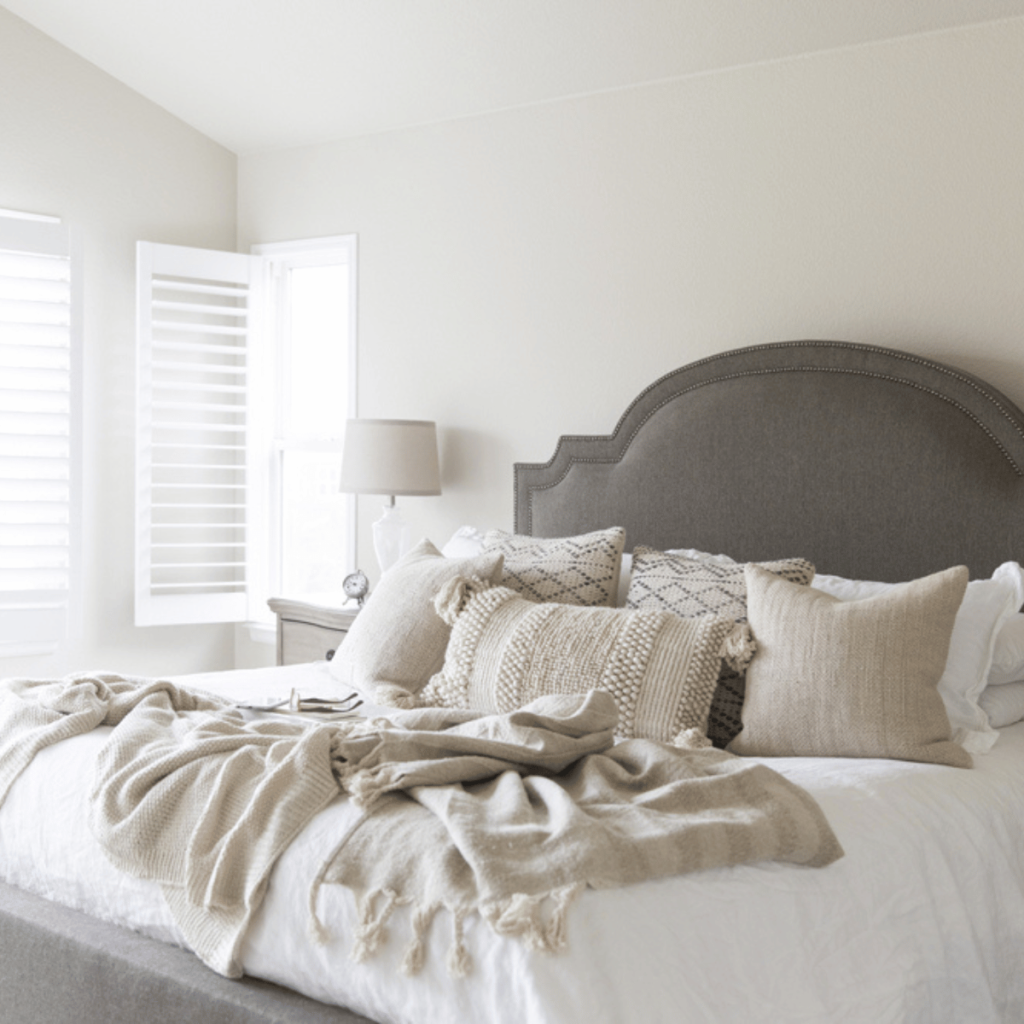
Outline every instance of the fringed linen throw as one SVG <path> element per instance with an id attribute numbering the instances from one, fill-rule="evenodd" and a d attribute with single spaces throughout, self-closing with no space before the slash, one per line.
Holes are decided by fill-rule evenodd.
<path id="1" fill-rule="evenodd" d="M 567 906 L 584 887 L 610 888 L 686 872 L 765 860 L 824 867 L 843 853 L 820 808 L 808 794 L 771 769 L 712 748 L 683 749 L 647 739 L 611 744 L 618 709 L 609 694 L 595 690 L 585 695 L 544 697 L 513 713 L 473 718 L 471 712 L 433 709 L 395 715 L 395 723 L 366 723 L 335 743 L 336 770 L 345 788 L 368 810 L 324 866 L 310 893 L 315 925 L 322 939 L 327 935 L 314 910 L 322 883 L 346 885 L 356 896 L 361 917 L 352 957 L 364 961 L 387 940 L 387 922 L 398 906 L 411 907 L 411 933 L 402 969 L 413 975 L 423 966 L 431 921 L 442 908 L 449 915 L 452 931 L 447 967 L 455 977 L 468 973 L 472 965 L 461 934 L 465 917 L 478 912 L 498 934 L 518 937 L 533 949 L 552 952 L 565 948 Z"/>
<path id="2" fill-rule="evenodd" d="M 553 951 L 565 946 L 567 905 L 587 885 L 600 889 L 709 867 L 772 859 L 821 867 L 843 854 L 823 815 L 810 796 L 766 767 L 711 749 L 685 750 L 645 739 L 612 745 L 618 711 L 608 693 L 545 697 L 509 714 L 488 716 L 448 708 L 400 712 L 390 721 L 310 725 L 286 719 L 249 719 L 223 701 L 165 683 L 95 673 L 56 682 L 11 680 L 0 686 L 0 800 L 40 748 L 102 726 L 114 727 L 98 758 L 91 797 L 90 826 L 112 863 L 132 875 L 157 881 L 189 945 L 208 966 L 231 978 L 243 973 L 236 953 L 252 915 L 262 901 L 271 867 L 301 828 L 343 788 L 367 811 L 327 861 L 311 890 L 312 905 L 323 882 L 347 885 L 359 899 L 361 918 L 353 951 L 357 959 L 371 956 L 386 938 L 386 923 L 397 905 L 410 904 L 412 935 L 403 968 L 413 975 L 423 965 L 430 922 L 441 908 L 450 914 L 453 934 L 448 968 L 457 976 L 472 968 L 461 934 L 465 916 L 479 912 L 497 933 L 518 937 L 535 949 Z"/>

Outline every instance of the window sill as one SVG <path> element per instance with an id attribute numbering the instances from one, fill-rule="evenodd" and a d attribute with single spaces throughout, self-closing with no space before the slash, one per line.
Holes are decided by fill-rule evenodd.
<path id="1" fill-rule="evenodd" d="M 9 658 L 32 657 L 54 654 L 59 646 L 56 642 L 35 642 L 33 643 L 22 643 L 0 644 L 0 658 Z"/>
<path id="2" fill-rule="evenodd" d="M 248 630 L 250 638 L 253 642 L 269 645 L 276 645 L 277 639 L 277 631 L 276 624 L 272 623 L 248 622 L 246 626 Z"/>

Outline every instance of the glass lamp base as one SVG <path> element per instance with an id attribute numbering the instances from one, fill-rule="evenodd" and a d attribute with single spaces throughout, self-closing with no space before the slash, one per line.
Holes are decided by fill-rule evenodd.
<path id="1" fill-rule="evenodd" d="M 375 551 L 382 574 L 387 572 L 401 557 L 408 550 L 408 525 L 395 504 L 384 505 L 383 516 L 372 524 Z"/>

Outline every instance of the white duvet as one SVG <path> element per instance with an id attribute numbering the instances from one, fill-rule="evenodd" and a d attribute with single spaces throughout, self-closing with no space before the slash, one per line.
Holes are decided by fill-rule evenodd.
<path id="1" fill-rule="evenodd" d="M 385 1022 L 501 1024 L 753 1022 L 975 1024 L 1024 1020 L 1024 723 L 1004 730 L 991 753 L 976 756 L 973 771 L 874 759 L 764 759 L 816 797 L 847 854 L 824 870 L 769 864 L 716 870 L 617 890 L 584 892 L 569 914 L 569 950 L 555 957 L 527 951 L 517 940 L 499 938 L 477 919 L 466 921 L 466 940 L 476 968 L 465 980 L 448 977 L 443 960 L 450 921 L 438 915 L 424 973 L 409 979 L 398 971 L 404 944 L 397 940 L 364 965 L 347 957 L 356 907 L 348 890 L 332 885 L 321 891 L 318 911 L 333 935 L 327 945 L 315 945 L 309 930 L 309 882 L 357 812 L 341 797 L 313 819 L 278 863 L 241 953 L 246 971 Z M 92 763 L 110 731 L 100 729 L 41 751 L 0 808 L 0 878 L 36 893 L 167 942 L 181 941 L 156 885 L 125 876 L 110 865 L 86 827 L 86 802 Z M 241 699 L 288 693 L 292 686 L 316 694 L 335 684 L 321 665 L 186 677 L 177 680 Z M 392 927 L 405 931 L 401 908 Z"/>

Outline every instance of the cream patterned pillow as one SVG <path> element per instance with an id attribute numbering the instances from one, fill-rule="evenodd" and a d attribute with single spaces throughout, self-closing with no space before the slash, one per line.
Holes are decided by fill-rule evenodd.
<path id="1" fill-rule="evenodd" d="M 503 584 L 533 601 L 589 606 L 614 606 L 626 533 L 620 526 L 572 537 L 549 539 L 511 534 L 493 529 L 485 535 L 485 550 L 500 552 L 505 558 Z"/>
<path id="2" fill-rule="evenodd" d="M 685 619 L 708 614 L 726 616 L 738 623 L 746 622 L 746 582 L 743 563 L 721 561 L 721 557 L 697 560 L 678 554 L 666 553 L 638 545 L 634 552 L 632 574 L 626 605 L 630 609 L 669 611 Z M 723 662 L 709 715 L 707 734 L 716 746 L 725 747 L 742 728 L 741 714 L 744 696 L 744 674 Z M 802 558 L 755 563 L 780 577 L 801 585 L 808 585 L 815 576 L 815 567 Z"/>
<path id="3" fill-rule="evenodd" d="M 459 579 L 447 584 L 435 603 L 439 613 L 453 628 L 443 668 L 420 694 L 421 705 L 472 709 L 490 713 L 508 713 L 543 695 L 607 690 L 617 701 L 620 717 L 616 735 L 621 739 L 636 737 L 685 742 L 688 730 L 704 732 L 724 643 L 737 627 L 731 619 L 711 616 L 685 620 L 666 612 L 640 612 L 529 601 L 507 586 L 490 586 L 477 580 Z"/>
<path id="4" fill-rule="evenodd" d="M 741 755 L 867 757 L 889 758 L 970 768 L 971 756 L 951 740 L 950 724 L 937 686 L 945 666 L 955 619 L 967 586 L 968 570 L 961 565 L 860 600 L 844 601 L 815 589 L 798 587 L 753 565 L 746 568 L 749 624 L 758 642 L 758 653 L 748 668 L 742 730 L 728 748 Z"/>

